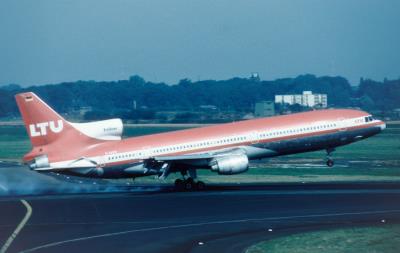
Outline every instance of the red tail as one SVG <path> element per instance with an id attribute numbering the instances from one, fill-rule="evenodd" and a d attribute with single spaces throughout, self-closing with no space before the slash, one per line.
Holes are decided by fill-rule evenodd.
<path id="1" fill-rule="evenodd" d="M 24 156 L 24 160 L 28 161 L 40 155 L 46 155 L 56 159 L 62 156 L 68 155 L 69 152 L 84 147 L 95 140 L 83 134 L 75 128 L 67 121 L 51 108 L 37 96 L 31 92 L 26 93 L 21 93 L 16 95 L 16 100 L 33 147 L 32 151 Z"/>
<path id="2" fill-rule="evenodd" d="M 29 92 L 27 93 L 16 94 L 16 100 L 20 111 L 28 134 L 32 143 L 33 147 L 41 146 L 49 144 L 57 140 L 65 131 L 71 131 L 69 124 L 57 113 L 52 109 L 38 97 L 33 93 Z"/>

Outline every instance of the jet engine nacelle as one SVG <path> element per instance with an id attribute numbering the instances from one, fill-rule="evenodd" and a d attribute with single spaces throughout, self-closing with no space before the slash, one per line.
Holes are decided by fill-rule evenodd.
<path id="1" fill-rule="evenodd" d="M 243 154 L 238 154 L 240 155 L 235 155 L 223 157 L 218 157 L 212 160 L 211 165 L 211 170 L 217 172 L 222 175 L 229 175 L 242 173 L 248 170 L 249 165 L 249 161 L 247 156 Z"/>
<path id="2" fill-rule="evenodd" d="M 51 165 L 49 165 L 49 160 L 47 156 L 48 155 L 43 155 L 35 157 L 33 163 L 29 165 L 31 169 L 47 168 Z"/>
<path id="3" fill-rule="evenodd" d="M 84 134 L 90 137 L 102 140 L 120 140 L 123 132 L 123 124 L 121 119 L 112 119 L 108 120 L 84 123 L 70 123 L 71 125 Z"/>

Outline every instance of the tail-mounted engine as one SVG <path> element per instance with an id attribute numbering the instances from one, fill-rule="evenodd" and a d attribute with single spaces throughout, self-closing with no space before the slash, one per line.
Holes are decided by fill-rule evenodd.
<path id="1" fill-rule="evenodd" d="M 81 132 L 90 137 L 95 138 L 101 140 L 120 140 L 123 132 L 123 125 L 121 119 L 109 119 L 111 120 L 106 120 L 93 122 L 83 123 L 70 123 L 71 125 Z"/>
<path id="2" fill-rule="evenodd" d="M 30 168 L 34 170 L 35 169 L 45 168 L 49 168 L 50 167 L 49 160 L 47 155 L 42 155 L 34 158 L 33 163 L 30 164 Z"/>

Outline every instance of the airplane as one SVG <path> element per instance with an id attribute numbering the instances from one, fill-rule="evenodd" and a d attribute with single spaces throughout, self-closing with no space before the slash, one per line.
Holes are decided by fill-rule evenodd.
<path id="1" fill-rule="evenodd" d="M 83 123 L 74 123 L 68 122 L 32 92 L 17 94 L 15 97 L 33 148 L 22 159 L 33 170 L 40 172 L 54 172 L 85 177 L 104 178 L 132 178 L 155 175 L 164 180 L 170 173 L 180 173 L 183 177 L 175 180 L 175 185 L 178 189 L 189 190 L 201 190 L 205 188 L 205 183 L 197 179 L 197 169 L 207 169 L 222 175 L 231 175 L 246 172 L 249 168 L 249 160 L 260 159 L 319 150 L 327 150 L 327 166 L 332 167 L 334 163 L 331 155 L 335 148 L 361 140 L 377 134 L 386 128 L 386 124 L 382 121 L 374 118 L 366 112 L 348 109 L 326 109 L 236 122 L 122 139 L 123 125 L 121 119 L 114 119 Z"/>

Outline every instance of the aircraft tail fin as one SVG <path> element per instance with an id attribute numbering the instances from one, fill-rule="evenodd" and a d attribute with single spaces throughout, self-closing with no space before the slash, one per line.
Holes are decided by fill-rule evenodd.
<path id="1" fill-rule="evenodd" d="M 71 128 L 66 120 L 62 117 L 32 92 L 25 93 L 20 93 L 15 96 L 16 100 L 18 106 L 28 134 L 31 141 L 33 147 L 41 146 L 49 144 L 53 142 L 59 138 L 65 132 L 67 128 Z"/>

